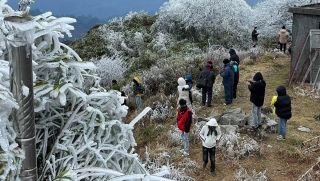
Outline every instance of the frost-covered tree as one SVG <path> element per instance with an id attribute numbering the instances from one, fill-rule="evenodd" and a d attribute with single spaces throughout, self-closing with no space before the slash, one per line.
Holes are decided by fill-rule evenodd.
<path id="1" fill-rule="evenodd" d="M 169 173 L 165 167 L 151 176 L 134 152 L 135 142 L 132 131 L 135 123 L 123 124 L 122 119 L 127 113 L 127 107 L 122 105 L 124 99 L 119 92 L 114 91 L 106 92 L 99 84 L 100 78 L 95 74 L 96 66 L 91 62 L 83 62 L 76 52 L 58 40 L 66 34 L 71 36 L 70 31 L 74 28 L 69 24 L 76 21 L 71 18 L 55 18 L 50 12 L 28 18 L 28 22 L 21 24 L 5 22 L 4 17 L 13 15 L 20 16 L 22 12 L 15 12 L 4 1 L 0 1 L 0 8 L 1 46 L 6 38 L 25 33 L 28 41 L 32 44 L 34 79 L 34 93 L 36 129 L 36 140 L 39 180 L 119 180 L 168 180 L 161 177 Z M 0 61 L 0 123 L 1 127 L 0 132 L 1 180 L 17 180 L 23 154 L 15 142 L 15 133 L 12 128 L 10 116 L 12 109 L 19 109 L 9 90 L 9 65 L 7 61 Z"/>
<path id="2" fill-rule="evenodd" d="M 271 37 L 276 36 L 277 33 L 281 28 L 284 24 L 288 29 L 291 29 L 292 25 L 292 13 L 288 12 L 288 9 L 291 7 L 305 5 L 310 3 L 310 0 L 280 0 L 282 1 L 276 0 L 266 0 L 257 4 L 253 10 L 252 21 L 254 25 L 258 27 L 260 32 L 260 36 Z"/>
<path id="3" fill-rule="evenodd" d="M 103 57 L 97 60 L 98 59 L 94 59 L 90 60 L 93 61 L 97 67 L 97 73 L 99 77 L 101 77 L 100 85 L 104 86 L 111 86 L 111 82 L 112 80 L 116 80 L 118 81 L 122 79 L 127 69 L 127 66 L 122 57 L 116 56 L 112 56 L 114 57 Z"/>

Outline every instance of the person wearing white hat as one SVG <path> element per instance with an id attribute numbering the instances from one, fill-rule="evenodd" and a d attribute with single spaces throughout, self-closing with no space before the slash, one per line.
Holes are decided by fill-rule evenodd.
<path id="1" fill-rule="evenodd" d="M 203 168 L 205 168 L 208 162 L 208 156 L 209 156 L 211 164 L 210 171 L 212 176 L 214 176 L 216 175 L 215 170 L 215 158 L 216 144 L 219 139 L 220 139 L 221 135 L 221 131 L 219 126 L 215 118 L 212 118 L 203 126 L 200 132 L 200 137 L 202 141 L 203 149 L 203 162 L 204 160 Z"/>

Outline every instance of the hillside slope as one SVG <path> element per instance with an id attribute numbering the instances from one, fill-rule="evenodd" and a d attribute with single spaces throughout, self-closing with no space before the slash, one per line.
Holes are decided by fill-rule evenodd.
<path id="1" fill-rule="evenodd" d="M 293 114 L 293 118 L 288 123 L 288 133 L 287 140 L 282 142 L 275 139 L 278 134 L 268 134 L 261 139 L 249 134 L 250 137 L 258 141 L 261 150 L 261 154 L 253 155 L 237 160 L 231 160 L 225 159 L 225 153 L 218 149 L 216 162 L 217 166 L 217 177 L 210 176 L 208 167 L 204 172 L 202 168 L 202 147 L 200 142 L 195 142 L 191 141 L 189 162 L 195 162 L 196 164 L 188 169 L 188 174 L 196 180 L 234 180 L 235 174 L 241 167 L 246 169 L 250 173 L 254 170 L 262 173 L 265 169 L 268 180 L 295 180 L 309 169 L 315 162 L 320 152 L 315 152 L 305 155 L 299 152 L 299 148 L 304 141 L 320 135 L 320 122 L 315 120 L 314 116 L 320 113 L 320 108 L 319 106 L 320 100 L 307 97 L 301 97 L 296 95 L 293 89 L 289 89 L 289 94 L 292 98 Z M 276 94 L 275 90 L 278 85 L 286 85 L 289 72 L 289 57 L 283 56 L 278 57 L 268 53 L 253 64 L 241 65 L 240 70 L 239 97 L 231 106 L 223 106 L 223 97 L 222 93 L 214 97 L 214 108 L 200 107 L 200 102 L 196 102 L 194 106 L 200 111 L 196 112 L 197 116 L 206 118 L 234 108 L 242 108 L 247 115 L 251 115 L 251 104 L 249 101 L 249 93 L 245 81 L 251 79 L 255 72 L 259 71 L 263 74 L 267 84 L 265 102 L 265 106 L 269 106 L 272 96 Z M 135 131 L 135 135 L 139 141 L 139 152 L 143 155 L 146 145 L 150 148 L 149 154 L 155 156 L 162 152 L 166 152 L 170 156 L 169 160 L 178 167 L 187 159 L 179 153 L 180 146 L 179 143 L 172 145 L 169 130 L 176 126 L 175 115 L 172 118 L 161 123 L 151 122 L 141 123 L 140 127 Z M 296 129 L 301 126 L 312 128 L 310 133 L 301 132 Z M 152 105 L 152 101 L 146 100 L 147 104 Z M 195 135 L 190 135 L 192 139 Z M 248 134 L 240 134 L 244 136 Z"/>

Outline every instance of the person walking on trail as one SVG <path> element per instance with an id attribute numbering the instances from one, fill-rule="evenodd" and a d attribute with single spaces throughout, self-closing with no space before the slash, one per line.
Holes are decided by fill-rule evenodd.
<path id="1" fill-rule="evenodd" d="M 286 46 L 288 42 L 289 38 L 289 33 L 284 25 L 281 30 L 278 33 L 278 39 L 280 46 L 280 51 L 283 51 L 285 54 L 286 50 Z"/>
<path id="2" fill-rule="evenodd" d="M 179 129 L 181 132 L 182 147 L 181 152 L 184 154 L 182 155 L 188 156 L 189 154 L 189 133 L 191 128 L 192 120 L 192 111 L 188 108 L 186 100 L 180 98 L 179 103 L 180 108 L 178 109 L 177 120 L 177 125 Z"/>
<path id="3" fill-rule="evenodd" d="M 205 106 L 207 102 L 207 107 L 211 107 L 213 91 L 213 84 L 215 83 L 215 79 L 216 77 L 212 70 L 212 64 L 207 64 L 204 69 L 200 74 L 200 76 L 197 85 L 198 88 L 202 88 L 202 105 Z"/>
<path id="4" fill-rule="evenodd" d="M 141 83 L 139 78 L 138 77 L 134 77 L 133 80 L 133 92 L 135 100 L 136 110 L 140 110 L 141 109 L 143 104 L 142 100 L 142 96 L 144 91 L 144 89 Z"/>
<path id="5" fill-rule="evenodd" d="M 221 73 L 220 71 L 220 75 L 223 79 L 224 92 L 225 96 L 225 101 L 224 105 L 228 105 L 232 103 L 233 98 L 233 94 L 234 76 L 234 71 L 233 71 L 231 66 L 230 65 L 230 60 L 228 59 L 224 59 L 223 61 L 224 65 L 224 69 Z"/>
<path id="6" fill-rule="evenodd" d="M 252 109 L 253 125 L 251 130 L 254 131 L 261 127 L 261 107 L 262 107 L 264 103 L 265 93 L 266 84 L 261 73 L 259 72 L 258 72 L 254 75 L 253 80 L 254 81 L 248 81 L 248 87 L 250 91 L 251 95 L 250 96 L 250 100 L 252 103 Z"/>
<path id="7" fill-rule="evenodd" d="M 279 140 L 285 140 L 286 136 L 287 128 L 287 120 L 288 120 L 292 117 L 291 106 L 291 99 L 287 94 L 286 89 L 284 86 L 280 86 L 276 89 L 278 96 L 276 102 L 274 103 L 276 115 L 279 117 L 279 136 L 276 138 Z"/>
<path id="8" fill-rule="evenodd" d="M 256 47 L 258 41 L 258 37 L 259 33 L 257 31 L 257 27 L 254 27 L 254 28 L 251 35 L 252 40 L 253 44 L 253 47 Z"/>
<path id="9" fill-rule="evenodd" d="M 212 118 L 203 126 L 200 132 L 200 137 L 202 142 L 203 150 L 203 169 L 205 169 L 208 162 L 208 156 L 210 159 L 211 164 L 210 171 L 212 176 L 215 176 L 216 174 L 215 169 L 216 171 L 215 161 L 215 157 L 217 141 L 220 139 L 221 135 L 220 127 L 219 126 L 215 118 Z"/>
<path id="10" fill-rule="evenodd" d="M 177 104 L 179 104 L 179 102 L 182 98 L 183 99 L 186 101 L 187 106 L 191 108 L 191 101 L 189 96 L 189 92 L 190 88 L 188 84 L 187 86 L 185 79 L 181 77 L 179 77 L 177 83 L 178 81 L 178 88 L 177 86 L 178 91 L 178 95 L 179 95 L 178 99 Z"/>
<path id="11" fill-rule="evenodd" d="M 238 55 L 237 55 L 235 50 L 234 49 L 230 49 L 229 53 L 230 55 L 230 62 L 232 66 L 234 73 L 234 77 L 233 92 L 233 99 L 236 99 L 237 97 L 237 88 L 239 81 L 239 68 L 240 60 Z"/>

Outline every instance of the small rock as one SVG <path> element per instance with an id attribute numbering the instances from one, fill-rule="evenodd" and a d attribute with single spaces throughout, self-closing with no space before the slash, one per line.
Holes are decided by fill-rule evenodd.
<path id="1" fill-rule="evenodd" d="M 268 127 L 272 127 L 278 125 L 278 124 L 275 120 L 269 119 L 268 119 L 266 123 L 266 124 Z"/>
<path id="2" fill-rule="evenodd" d="M 305 128 L 307 127 L 300 126 L 298 129 L 299 131 L 304 132 L 311 132 L 311 129 L 309 128 Z"/>
<path id="3" fill-rule="evenodd" d="M 226 114 L 222 116 L 219 121 L 219 124 L 224 125 L 236 125 L 241 126 L 241 127 L 245 125 L 246 121 L 245 123 L 245 115 L 241 114 Z"/>
<path id="4" fill-rule="evenodd" d="M 239 127 L 236 125 L 220 125 L 221 131 L 222 133 L 227 134 L 236 134 L 237 130 L 238 132 Z"/>
<path id="5" fill-rule="evenodd" d="M 242 109 L 241 108 L 238 108 L 230 110 L 224 112 L 224 114 L 241 114 L 242 113 Z"/>
<path id="6" fill-rule="evenodd" d="M 272 148 L 274 146 L 271 145 L 267 145 L 268 148 Z"/>

